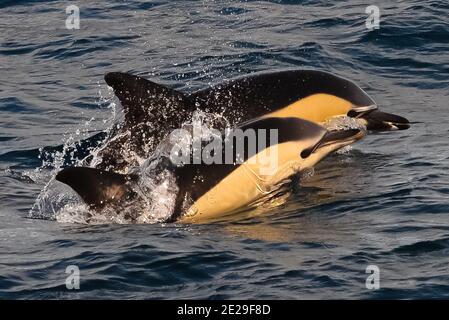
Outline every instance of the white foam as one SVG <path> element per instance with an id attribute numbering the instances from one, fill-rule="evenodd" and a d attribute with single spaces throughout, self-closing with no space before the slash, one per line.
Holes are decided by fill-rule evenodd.
<path id="1" fill-rule="evenodd" d="M 329 119 L 324 123 L 324 127 L 328 130 L 331 131 L 335 130 L 352 129 L 357 129 L 366 130 L 366 126 L 359 120 L 358 119 L 345 116 L 340 116 L 338 117 L 333 117 Z"/>
<path id="2" fill-rule="evenodd" d="M 65 159 L 69 158 L 73 165 L 83 165 L 84 159 L 75 159 L 73 154 L 69 153 L 78 141 L 77 139 L 86 138 L 83 134 L 92 121 L 86 121 L 75 132 L 64 137 L 62 151 L 51 153 L 41 150 L 43 161 L 41 167 L 35 169 L 30 175 L 37 180 L 48 180 L 35 202 L 29 213 L 29 217 L 55 220 L 62 223 L 100 224 L 107 223 L 125 224 L 132 223 L 153 223 L 162 222 L 170 218 L 173 213 L 178 192 L 175 175 L 166 163 L 174 144 L 186 144 L 187 148 L 192 141 L 181 140 L 173 141 L 166 139 L 159 144 L 151 156 L 147 159 L 141 159 L 124 144 L 124 152 L 125 160 L 130 163 L 138 163 L 138 167 L 126 168 L 124 172 L 131 172 L 140 178 L 130 187 L 138 195 L 119 209 L 110 207 L 106 207 L 100 211 L 89 210 L 77 194 L 69 187 L 55 180 L 55 176 L 61 169 L 64 164 Z M 220 115 L 210 114 L 203 112 L 195 112 L 192 117 L 183 123 L 182 128 L 191 128 L 195 121 L 200 121 L 207 126 L 213 127 L 214 122 L 226 120 Z M 110 136 L 113 131 L 117 117 L 117 111 L 114 103 L 110 103 L 109 107 L 111 114 L 106 121 L 109 125 L 106 130 L 108 140 L 117 138 Z M 89 156 L 93 157 L 91 163 L 92 168 L 101 161 L 99 152 L 104 146 L 97 146 L 89 149 Z M 207 139 L 210 133 L 205 130 L 202 138 Z M 121 134 L 130 134 L 129 131 Z"/>

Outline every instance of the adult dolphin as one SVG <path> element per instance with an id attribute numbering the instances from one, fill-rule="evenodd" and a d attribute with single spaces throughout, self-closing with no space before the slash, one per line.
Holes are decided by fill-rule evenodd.
<path id="1" fill-rule="evenodd" d="M 98 162 L 93 165 L 100 169 L 125 171 L 131 166 L 136 165 L 136 158 L 147 158 L 163 138 L 173 130 L 179 128 L 183 122 L 190 118 L 195 110 L 221 114 L 233 125 L 262 117 L 277 118 L 295 117 L 321 124 L 335 117 L 346 116 L 356 119 L 370 131 L 387 131 L 408 129 L 410 125 L 408 120 L 400 116 L 380 111 L 372 98 L 352 81 L 330 73 L 316 70 L 285 70 L 287 71 L 257 73 L 235 79 L 189 94 L 185 94 L 137 76 L 125 73 L 115 72 L 106 74 L 105 81 L 113 89 L 123 108 L 125 117 L 123 125 L 99 152 Z"/>
<path id="2" fill-rule="evenodd" d="M 202 157 L 198 163 L 192 161 L 171 167 L 175 175 L 178 192 L 168 221 L 199 222 L 220 217 L 249 206 L 272 191 L 284 181 L 295 174 L 312 167 L 331 152 L 361 139 L 366 134 L 365 130 L 348 128 L 329 132 L 321 126 L 307 120 L 289 117 L 278 117 L 256 119 L 225 133 L 220 141 L 224 144 L 218 149 L 224 160 L 229 154 L 227 145 L 232 145 L 229 159 L 218 163 L 207 161 Z M 131 203 L 135 204 L 140 202 L 143 206 L 145 199 L 138 191 L 137 183 L 140 178 L 139 171 L 129 174 L 125 174 L 86 167 L 73 167 L 64 169 L 57 174 L 56 179 L 68 185 L 79 194 L 83 201 L 93 210 L 102 210 L 109 207 L 118 212 Z M 254 132 L 254 140 L 248 139 L 237 140 L 235 132 Z M 277 137 L 273 144 L 271 140 L 267 143 L 267 136 L 257 134 L 261 132 L 275 132 Z M 239 149 L 238 144 L 243 142 L 243 147 Z M 253 144 L 258 148 L 252 148 Z"/>

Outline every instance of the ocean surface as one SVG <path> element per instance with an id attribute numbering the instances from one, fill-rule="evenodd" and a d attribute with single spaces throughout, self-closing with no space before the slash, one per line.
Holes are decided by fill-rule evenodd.
<path id="1" fill-rule="evenodd" d="M 0 0 L 0 299 L 229 299 L 233 298 L 290 299 L 385 299 L 449 298 L 449 3 L 444 0 L 424 1 L 350 1 L 222 1 L 16 1 Z M 108 130 L 120 117 L 120 108 L 103 79 L 105 73 L 113 71 L 131 72 L 185 92 L 198 90 L 234 77 L 260 71 L 275 71 L 287 68 L 306 68 L 328 71 L 355 81 L 374 99 L 382 110 L 407 117 L 413 124 L 410 130 L 384 134 L 372 134 L 345 152 L 330 156 L 316 166 L 314 174 L 302 180 L 289 197 L 265 214 L 246 213 L 233 220 L 200 225 L 162 224 L 85 224 L 67 219 L 47 219 L 32 213 L 58 168 L 67 164 L 69 145 Z M 80 7 L 80 30 L 66 29 L 66 6 L 74 3 Z M 380 8 L 380 29 L 369 30 L 364 23 L 368 16 L 364 9 L 372 3 Z M 77 266 L 80 272 L 80 289 L 70 290 L 66 286 L 68 266 Z M 369 265 L 379 269 L 379 288 L 369 290 L 366 286 Z M 60 185 L 52 188 L 52 198 L 66 192 Z"/>

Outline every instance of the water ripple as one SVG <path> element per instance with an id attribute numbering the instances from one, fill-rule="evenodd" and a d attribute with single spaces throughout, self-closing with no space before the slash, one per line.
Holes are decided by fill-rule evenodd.
<path id="1" fill-rule="evenodd" d="M 111 298 L 133 299 L 202 298 L 210 299 L 347 298 L 448 298 L 449 228 L 447 125 L 448 120 L 449 56 L 449 5 L 443 0 L 397 2 L 379 1 L 382 16 L 379 30 L 368 31 L 365 26 L 365 1 L 342 2 L 274 0 L 270 1 L 126 1 L 99 3 L 83 0 L 77 2 L 81 10 L 81 30 L 64 29 L 66 14 L 60 1 L 1 1 L 0 8 L 0 70 L 3 78 L 0 93 L 0 299 L 48 299 Z M 103 140 L 112 122 L 121 120 L 111 118 L 111 95 L 103 80 L 104 74 L 111 71 L 127 71 L 186 92 L 192 92 L 247 73 L 291 68 L 310 68 L 330 71 L 353 80 L 371 95 L 383 110 L 403 115 L 414 122 L 410 130 L 386 134 L 370 135 L 346 153 L 328 157 L 317 166 L 313 176 L 296 180 L 279 194 L 279 203 L 241 213 L 240 218 L 206 225 L 111 225 L 81 226 L 26 218 L 28 212 L 56 166 L 76 163 Z M 381 286 L 380 290 L 365 290 L 366 266 L 375 264 L 381 269 Z M 66 268 L 70 265 L 80 266 L 81 290 L 71 291 L 65 288 Z M 70 137 L 82 143 L 72 143 L 67 156 L 59 155 Z"/>

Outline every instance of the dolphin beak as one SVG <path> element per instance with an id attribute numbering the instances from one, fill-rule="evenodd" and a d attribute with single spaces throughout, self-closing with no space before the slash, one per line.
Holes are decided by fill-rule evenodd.
<path id="1" fill-rule="evenodd" d="M 383 112 L 378 109 L 376 105 L 364 107 L 356 107 L 350 110 L 347 115 L 350 117 L 355 118 L 363 119 L 366 123 L 367 130 L 374 131 L 384 131 L 405 130 L 410 128 L 410 124 L 409 120 L 403 117 L 393 114 Z"/>
<path id="2" fill-rule="evenodd" d="M 410 124 L 409 120 L 403 117 L 393 114 L 387 113 L 377 110 L 375 110 L 362 117 L 364 119 L 367 121 L 367 129 L 375 131 L 383 131 L 404 130 L 410 128 Z"/>
<path id="3" fill-rule="evenodd" d="M 338 130 L 328 131 L 321 139 L 318 143 L 311 147 L 303 150 L 301 153 L 301 157 L 304 159 L 308 157 L 313 153 L 319 149 L 330 146 L 334 146 L 335 150 L 355 142 L 362 138 L 366 135 L 366 131 L 361 129 L 344 129 L 342 130 Z"/>
<path id="4" fill-rule="evenodd" d="M 316 149 L 331 145 L 338 144 L 346 145 L 354 142 L 361 139 L 366 135 L 366 131 L 356 128 L 354 129 L 336 130 L 327 132 L 317 145 Z"/>

